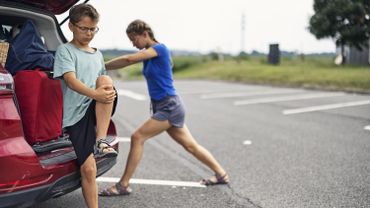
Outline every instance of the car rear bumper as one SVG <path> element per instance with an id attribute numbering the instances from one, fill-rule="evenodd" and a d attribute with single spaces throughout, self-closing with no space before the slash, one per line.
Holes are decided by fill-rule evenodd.
<path id="1" fill-rule="evenodd" d="M 28 207 L 32 205 L 46 200 L 50 198 L 53 198 L 64 195 L 80 187 L 80 171 L 76 171 L 72 173 L 63 177 L 51 184 L 46 185 L 22 191 L 18 191 L 13 193 L 4 194 L 0 195 L 0 208 L 17 207 Z M 98 176 L 102 175 L 116 164 L 116 158 L 104 158 L 96 162 L 98 170 L 97 175 Z"/>

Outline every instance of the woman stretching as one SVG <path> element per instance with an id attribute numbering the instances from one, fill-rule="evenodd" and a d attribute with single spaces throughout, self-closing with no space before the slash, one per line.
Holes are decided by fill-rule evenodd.
<path id="1" fill-rule="evenodd" d="M 173 85 L 172 62 L 169 49 L 164 44 L 160 43 L 155 39 L 154 34 L 149 25 L 140 20 L 136 20 L 128 25 L 126 32 L 134 47 L 138 48 L 140 51 L 136 53 L 128 55 L 124 55 L 111 60 L 106 63 L 106 69 L 109 70 L 117 69 L 143 61 L 143 74 L 146 79 L 151 100 L 152 116 L 139 128 L 131 135 L 131 144 L 125 170 L 119 182 L 109 188 L 103 190 L 98 194 L 101 196 L 106 196 L 127 195 L 131 193 L 131 188 L 129 188 L 129 182 L 143 155 L 143 148 L 145 141 L 165 131 L 169 134 L 169 136 L 182 146 L 200 161 L 211 169 L 216 174 L 208 179 L 203 179 L 200 183 L 205 185 L 228 184 L 229 178 L 225 171 L 208 150 L 197 143 L 184 122 L 185 113 L 184 106 Z"/>

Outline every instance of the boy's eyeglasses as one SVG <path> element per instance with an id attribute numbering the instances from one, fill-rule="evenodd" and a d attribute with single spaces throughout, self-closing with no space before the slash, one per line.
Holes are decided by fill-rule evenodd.
<path id="1" fill-rule="evenodd" d="M 97 27 L 90 28 L 88 27 L 83 27 L 73 23 L 71 23 L 83 32 L 83 33 L 87 33 L 89 31 L 93 33 L 94 34 L 96 34 L 99 30 L 99 28 Z"/>

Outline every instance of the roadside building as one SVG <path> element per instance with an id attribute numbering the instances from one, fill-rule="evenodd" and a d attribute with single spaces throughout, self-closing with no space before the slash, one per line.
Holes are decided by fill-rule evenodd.
<path id="1" fill-rule="evenodd" d="M 350 46 L 345 46 L 344 50 L 344 54 L 346 58 L 346 64 L 355 65 L 369 65 L 370 63 L 370 56 L 369 47 L 365 47 L 361 50 L 357 49 L 356 47 Z M 337 54 L 340 55 L 341 53 L 340 47 L 337 47 Z M 370 39 L 369 41 L 369 46 L 370 44 Z"/>

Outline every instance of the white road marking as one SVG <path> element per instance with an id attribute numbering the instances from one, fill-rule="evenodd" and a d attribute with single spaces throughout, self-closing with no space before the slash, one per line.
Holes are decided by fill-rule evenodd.
<path id="1" fill-rule="evenodd" d="M 147 100 L 147 97 L 144 95 L 133 92 L 128 90 L 118 89 L 117 91 L 118 95 L 120 95 L 128 97 L 133 99 L 142 101 Z"/>
<path id="2" fill-rule="evenodd" d="M 213 93 L 217 92 L 219 91 L 204 90 L 202 91 L 185 91 L 181 92 L 180 90 L 179 94 L 182 95 L 187 95 L 198 94 Z"/>
<path id="3" fill-rule="evenodd" d="M 339 108 L 355 106 L 366 105 L 370 104 L 370 100 L 365 100 L 361 101 L 357 101 L 344 103 L 330 104 L 326 105 L 314 106 L 302 108 L 293 109 L 285 110 L 283 112 L 284 115 L 296 114 L 301 113 L 309 112 L 326 110 Z"/>
<path id="4" fill-rule="evenodd" d="M 234 105 L 238 106 L 241 105 L 258 104 L 263 103 L 271 103 L 276 102 L 291 101 L 295 100 L 310 99 L 316 98 L 329 97 L 342 96 L 345 94 L 343 93 L 316 93 L 312 94 L 294 95 L 289 96 L 275 97 L 268 98 L 252 99 L 248 100 L 236 101 L 235 100 Z"/>
<path id="5" fill-rule="evenodd" d="M 219 93 L 204 95 L 201 96 L 201 99 L 209 99 L 226 98 L 243 97 L 259 95 L 265 95 L 282 94 L 286 94 L 291 93 L 298 92 L 298 90 L 270 90 L 270 91 L 244 92 L 237 92 L 223 93 Z"/>
<path id="6" fill-rule="evenodd" d="M 130 179 L 129 183 L 133 184 L 137 184 L 156 185 L 173 186 L 190 187 L 194 187 L 205 188 L 206 186 L 201 184 L 198 182 L 190 182 L 180 181 L 160 180 L 140 179 Z M 98 177 L 97 180 L 99 182 L 104 182 L 115 183 L 119 181 L 119 178 L 109 177 Z"/>
<path id="7" fill-rule="evenodd" d="M 242 143 L 245 145 L 251 145 L 252 143 L 252 141 L 248 140 L 247 140 Z"/>
<path id="8" fill-rule="evenodd" d="M 120 142 L 129 142 L 132 140 L 128 137 L 117 137 L 117 140 Z"/>
<path id="9" fill-rule="evenodd" d="M 370 130 L 370 124 L 369 126 L 365 126 L 364 129 L 366 130 Z"/>

